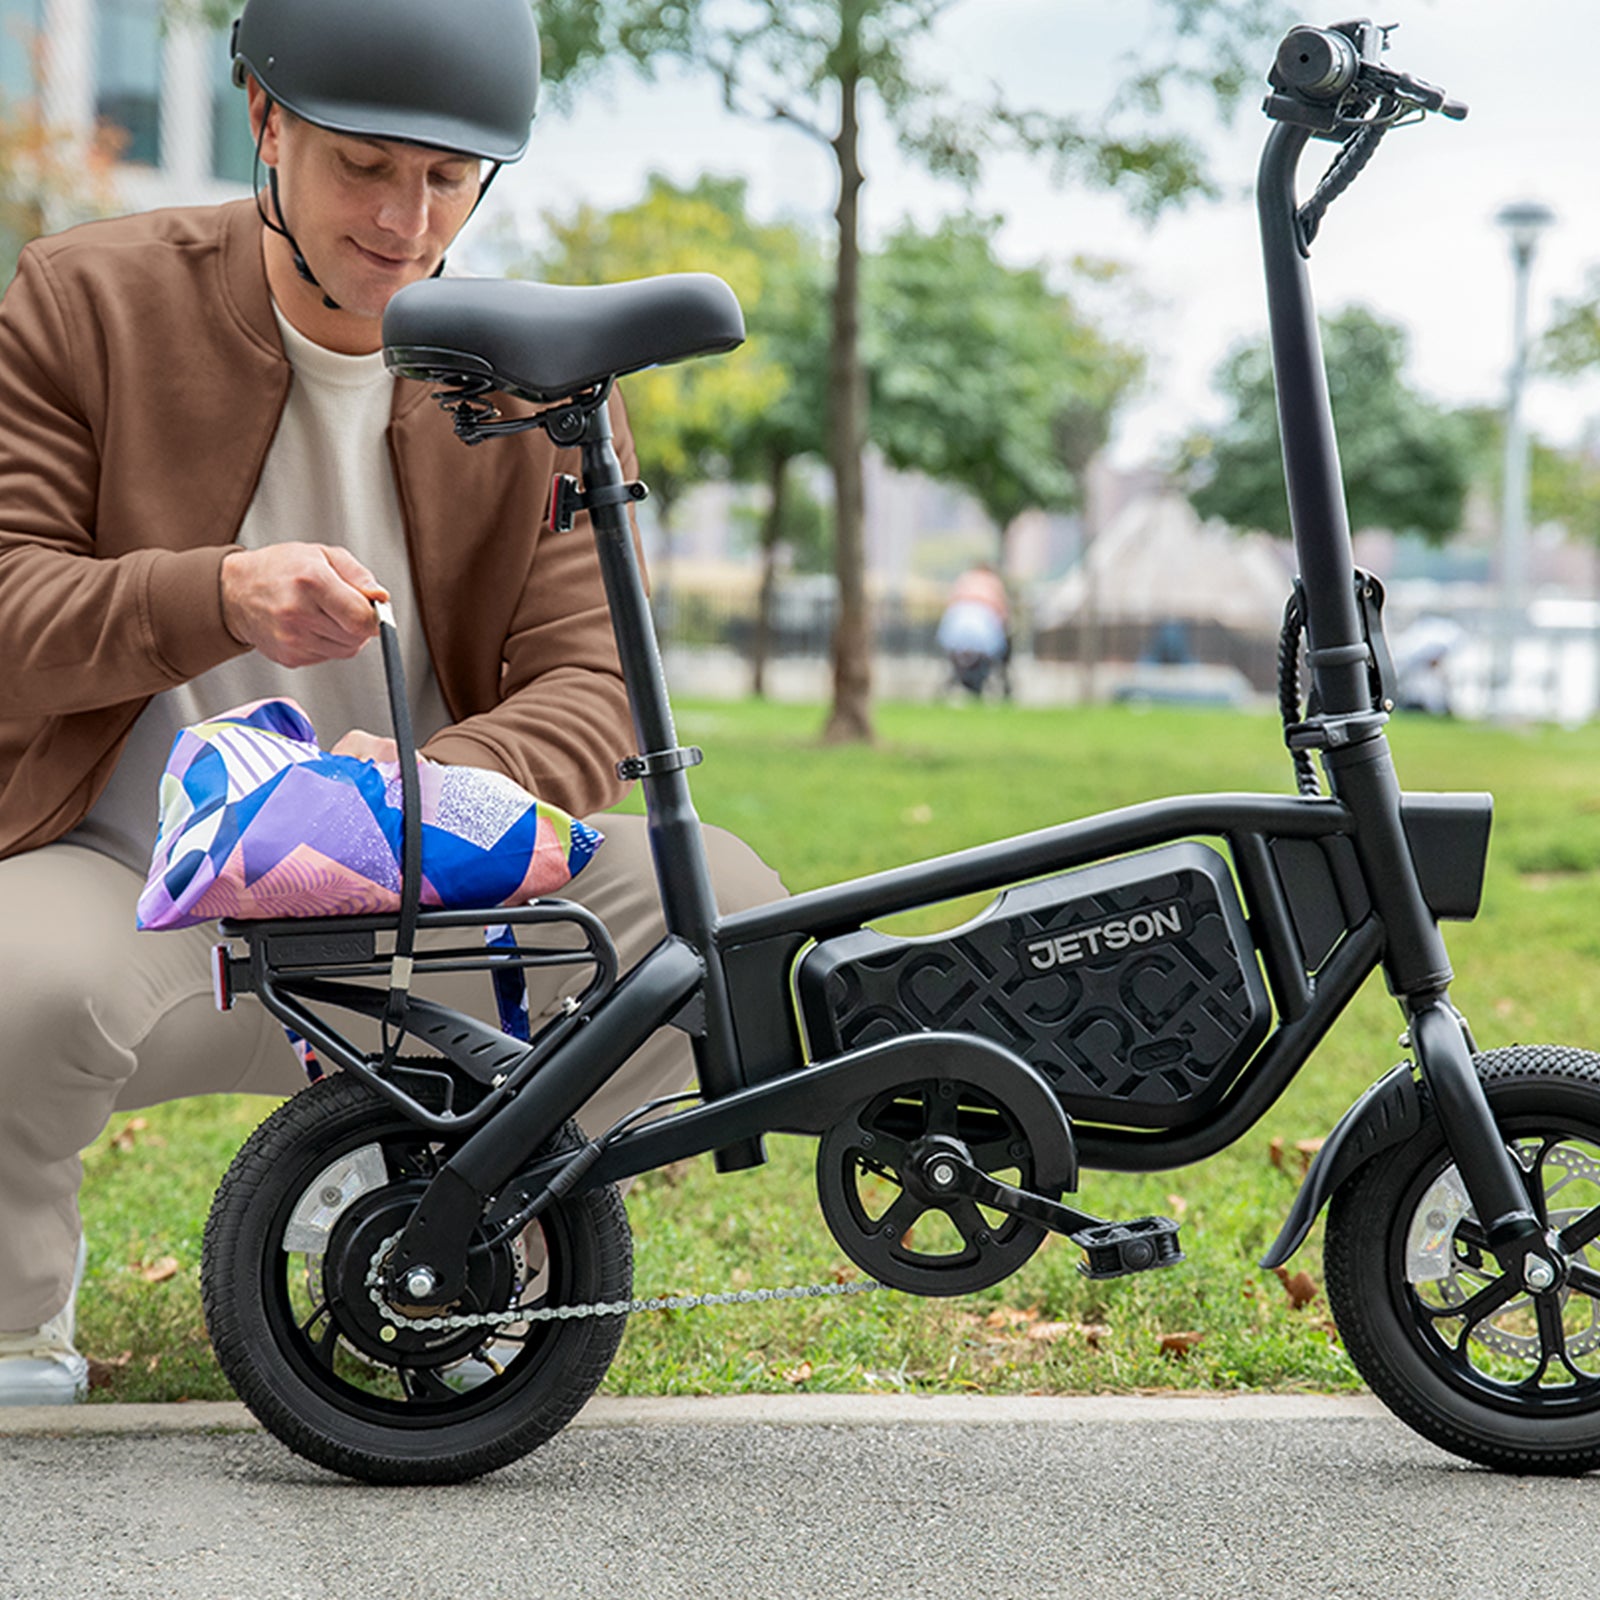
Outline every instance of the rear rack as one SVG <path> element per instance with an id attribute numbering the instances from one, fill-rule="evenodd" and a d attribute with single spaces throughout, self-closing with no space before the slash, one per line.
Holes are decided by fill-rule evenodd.
<path id="1" fill-rule="evenodd" d="M 547 899 L 516 907 L 428 910 L 417 915 L 418 932 L 440 934 L 469 929 L 572 927 L 581 934 L 581 945 L 494 946 L 437 942 L 412 957 L 412 977 L 475 971 L 522 980 L 528 968 L 592 967 L 589 984 L 526 1041 L 414 993 L 408 1000 L 403 1033 L 435 1054 L 423 1056 L 363 1051 L 322 1012 L 329 1007 L 382 1021 L 388 1009 L 393 953 L 381 946 L 391 943 L 401 921 L 398 914 L 223 922 L 215 959 L 218 1005 L 229 1010 L 237 994 L 253 993 L 277 1020 L 305 1040 L 320 1057 L 367 1082 L 426 1130 L 459 1133 L 489 1118 L 615 988 L 618 956 L 601 920 L 569 900 Z M 419 1096 L 422 1081 L 439 1084 L 444 1104 L 429 1106 Z M 229 946 L 244 943 L 242 956 Z"/>

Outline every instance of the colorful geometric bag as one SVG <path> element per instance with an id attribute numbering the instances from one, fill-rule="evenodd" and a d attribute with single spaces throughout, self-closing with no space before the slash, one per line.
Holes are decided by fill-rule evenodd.
<path id="1" fill-rule="evenodd" d="M 255 919 L 394 912 L 401 904 L 402 787 L 399 766 L 324 753 L 302 708 L 290 699 L 269 699 L 242 706 L 177 734 L 161 783 L 159 835 L 136 916 L 140 929 L 176 929 L 224 917 Z M 520 903 L 558 891 L 588 862 L 603 839 L 597 830 L 538 799 L 501 773 L 421 761 L 422 905 L 444 907 L 485 907 Z"/>

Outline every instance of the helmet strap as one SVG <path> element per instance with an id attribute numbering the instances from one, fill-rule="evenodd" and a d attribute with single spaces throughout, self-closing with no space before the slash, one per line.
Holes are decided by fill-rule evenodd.
<path id="1" fill-rule="evenodd" d="M 284 238 L 291 248 L 293 263 L 298 275 L 309 285 L 321 291 L 324 305 L 329 309 L 340 310 L 341 306 L 331 298 L 315 276 L 305 259 L 296 239 L 284 223 L 283 212 L 279 195 L 276 169 L 268 168 L 268 186 L 272 197 L 273 207 L 279 219 L 276 223 L 268 218 L 262 208 L 258 191 L 257 204 L 264 223 L 269 229 Z"/>
<path id="2" fill-rule="evenodd" d="M 263 224 L 268 230 L 281 236 L 290 246 L 294 266 L 299 276 L 309 285 L 322 291 L 324 305 L 329 309 L 340 310 L 340 305 L 329 296 L 310 268 L 297 241 L 287 225 L 280 199 L 276 167 L 267 166 L 267 184 L 276 218 L 269 217 L 261 199 L 261 188 L 253 173 L 253 185 L 258 213 Z M 269 95 L 254 150 L 254 167 L 262 166 L 261 152 L 265 136 L 267 120 L 275 103 Z"/>

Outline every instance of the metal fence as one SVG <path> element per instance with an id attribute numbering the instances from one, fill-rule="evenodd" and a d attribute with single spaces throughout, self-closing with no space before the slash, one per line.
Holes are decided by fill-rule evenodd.
<path id="1" fill-rule="evenodd" d="M 667 648 L 722 648 L 748 658 L 754 653 L 757 624 L 757 600 L 749 589 L 690 587 L 656 577 L 651 600 L 659 638 Z M 776 589 L 768 641 L 771 657 L 826 658 L 830 651 L 839 606 L 833 580 L 804 577 L 782 581 Z M 938 604 L 892 592 L 873 596 L 869 604 L 875 652 L 898 657 L 937 654 L 936 633 L 940 612 Z"/>

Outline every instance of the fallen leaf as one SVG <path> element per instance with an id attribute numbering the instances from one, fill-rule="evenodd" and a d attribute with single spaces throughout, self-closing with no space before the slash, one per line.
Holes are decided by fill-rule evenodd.
<path id="1" fill-rule="evenodd" d="M 141 1278 L 148 1283 L 155 1284 L 165 1282 L 176 1276 L 179 1270 L 179 1264 L 176 1258 L 169 1255 L 149 1263 L 136 1263 L 135 1269 Z"/>
<path id="2" fill-rule="evenodd" d="M 1206 1337 L 1202 1331 L 1176 1331 L 1160 1335 L 1160 1350 L 1166 1356 L 1183 1359 Z"/>
<path id="3" fill-rule="evenodd" d="M 1038 1308 L 1021 1309 L 1009 1307 L 999 1307 L 984 1318 L 985 1326 L 998 1329 L 1012 1329 L 1024 1327 L 1039 1321 L 1041 1315 Z"/>
<path id="4" fill-rule="evenodd" d="M 1186 1198 L 1178 1194 L 1174 1193 L 1166 1196 L 1166 1203 L 1170 1214 L 1176 1220 L 1180 1220 L 1186 1215 L 1188 1204 Z"/>
<path id="5" fill-rule="evenodd" d="M 118 1131 L 110 1137 L 109 1143 L 112 1147 L 125 1152 L 132 1150 L 136 1144 L 138 1135 L 146 1131 L 148 1127 L 148 1119 L 141 1117 L 133 1117 L 128 1119 Z"/>
<path id="6" fill-rule="evenodd" d="M 1295 1147 L 1300 1163 L 1302 1175 L 1308 1172 L 1312 1161 L 1321 1149 L 1326 1140 L 1321 1137 L 1296 1141 Z"/>
<path id="7" fill-rule="evenodd" d="M 1325 1141 L 1321 1138 L 1296 1140 L 1293 1147 L 1296 1165 L 1301 1179 L 1305 1176 L 1313 1159 Z M 1268 1154 L 1270 1163 L 1280 1170 L 1289 1170 L 1288 1149 L 1285 1139 L 1281 1136 L 1274 1136 L 1270 1141 Z"/>
<path id="8" fill-rule="evenodd" d="M 1090 1350 L 1099 1351 L 1102 1339 L 1110 1336 L 1111 1330 L 1109 1325 L 1097 1323 L 1080 1323 L 1075 1325 L 1075 1330 Z"/>
<path id="9" fill-rule="evenodd" d="M 814 1371 L 812 1363 L 807 1360 L 792 1368 L 782 1369 L 781 1374 L 785 1381 L 796 1386 L 803 1384 L 810 1380 Z"/>
<path id="10" fill-rule="evenodd" d="M 1319 1290 L 1311 1276 L 1303 1270 L 1291 1275 L 1285 1267 L 1280 1266 L 1274 1269 L 1288 1296 L 1293 1310 L 1299 1310 L 1317 1297 Z"/>
<path id="11" fill-rule="evenodd" d="M 101 1359 L 92 1357 L 88 1359 L 88 1381 L 91 1390 L 103 1389 L 112 1386 L 119 1371 L 129 1366 L 133 1358 L 131 1350 L 125 1350 L 115 1358 Z"/>
<path id="12" fill-rule="evenodd" d="M 1042 1343 L 1053 1343 L 1079 1332 L 1081 1324 L 1069 1322 L 1054 1322 L 1038 1321 L 1026 1329 L 1026 1337 L 1031 1341 Z"/>

